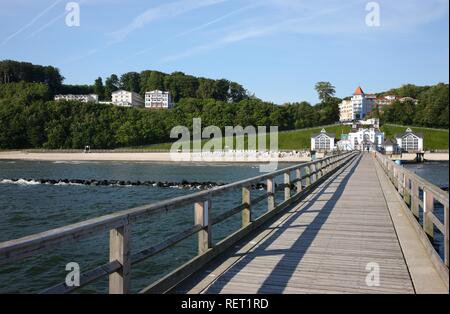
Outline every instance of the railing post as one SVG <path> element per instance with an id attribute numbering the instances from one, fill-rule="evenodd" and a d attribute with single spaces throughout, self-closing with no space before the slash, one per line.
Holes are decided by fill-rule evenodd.
<path id="1" fill-rule="evenodd" d="M 285 201 L 289 200 L 291 197 L 291 190 L 290 185 L 291 187 L 290 176 L 290 172 L 286 172 L 285 174 L 284 172 L 284 183 L 285 187 L 284 188 L 284 197 Z"/>
<path id="2" fill-rule="evenodd" d="M 327 174 L 331 171 L 330 167 L 331 169 L 331 165 L 332 159 L 335 157 L 331 157 L 331 159 L 327 159 L 326 164 L 325 170 L 325 174 Z"/>
<path id="3" fill-rule="evenodd" d="M 408 199 L 410 194 L 409 179 L 405 173 L 403 173 L 403 196 L 404 202 L 408 205 L 410 205 L 409 199 Z"/>
<path id="4" fill-rule="evenodd" d="M 419 187 L 416 181 L 412 180 L 411 183 L 411 210 L 414 216 L 417 218 L 419 217 Z"/>
<path id="5" fill-rule="evenodd" d="M 311 168 L 312 167 L 308 166 L 305 168 L 306 174 L 305 183 L 307 188 L 308 187 L 311 185 Z"/>
<path id="6" fill-rule="evenodd" d="M 301 168 L 297 168 L 299 169 L 296 169 L 296 178 L 298 181 L 296 182 L 297 192 L 298 193 L 302 191 L 302 179 L 301 181 L 302 176 L 301 172 Z"/>
<path id="7" fill-rule="evenodd" d="M 109 275 L 109 294 L 125 294 L 129 293 L 130 289 L 130 271 L 131 267 L 130 252 L 130 234 L 129 225 L 125 225 L 115 229 L 110 230 L 110 262 L 117 261 L 123 266 L 117 271 Z"/>
<path id="8" fill-rule="evenodd" d="M 199 255 L 204 254 L 208 249 L 212 247 L 212 231 L 210 223 L 210 219 L 211 200 L 200 202 L 195 203 L 195 225 L 200 225 L 204 228 L 198 232 L 198 251 Z"/>
<path id="9" fill-rule="evenodd" d="M 426 233 L 427 234 L 432 238 L 434 238 L 434 226 L 433 222 L 430 218 L 429 215 L 433 213 L 434 209 L 434 197 L 432 193 L 428 191 L 424 190 L 424 197 L 423 201 L 424 205 L 423 210 L 423 228 Z"/>
<path id="10" fill-rule="evenodd" d="M 392 176 L 392 181 L 396 189 L 398 190 L 398 186 L 397 177 L 396 168 L 397 167 L 393 166 L 392 172 L 393 178 Z"/>
<path id="11" fill-rule="evenodd" d="M 316 172 L 316 168 L 317 170 L 316 164 L 312 164 L 310 167 L 311 171 L 311 183 L 312 185 L 315 181 L 316 182 L 317 175 Z"/>
<path id="12" fill-rule="evenodd" d="M 448 206 L 444 206 L 444 226 L 445 230 L 444 235 L 444 261 L 446 266 L 449 267 L 449 208 Z"/>
<path id="13" fill-rule="evenodd" d="M 274 180 L 273 178 L 269 178 L 268 180 L 267 178 L 267 184 L 268 202 L 268 206 L 267 210 L 270 211 L 272 211 L 275 207 L 275 187 Z"/>
<path id="14" fill-rule="evenodd" d="M 251 221 L 251 196 L 250 187 L 243 187 L 242 190 L 242 204 L 246 205 L 242 211 L 242 227 L 245 227 L 249 225 Z"/>

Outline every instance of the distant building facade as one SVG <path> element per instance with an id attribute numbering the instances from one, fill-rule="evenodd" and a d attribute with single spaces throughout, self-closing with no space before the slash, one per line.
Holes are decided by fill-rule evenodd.
<path id="1" fill-rule="evenodd" d="M 414 133 L 409 127 L 404 133 L 396 134 L 395 137 L 398 147 L 401 152 L 423 152 L 424 147 L 423 142 L 423 135 L 419 133 Z"/>
<path id="2" fill-rule="evenodd" d="M 340 122 L 346 122 L 362 120 L 375 109 L 383 110 L 384 107 L 391 105 L 394 101 L 398 100 L 402 102 L 409 100 L 417 103 L 417 100 L 409 97 L 399 98 L 397 96 L 389 95 L 381 97 L 378 97 L 374 94 L 366 94 L 359 85 L 355 91 L 351 99 L 344 100 L 339 104 L 340 116 Z"/>
<path id="3" fill-rule="evenodd" d="M 390 155 L 398 153 L 398 146 L 396 141 L 394 140 L 388 139 L 384 141 L 383 147 L 384 153 Z"/>
<path id="4" fill-rule="evenodd" d="M 378 119 L 372 119 L 373 124 L 369 125 L 362 125 L 357 123 L 353 123 L 351 131 L 347 134 L 341 134 L 341 140 L 338 141 L 336 145 L 338 150 L 350 150 L 373 151 L 382 151 L 385 140 L 385 134 L 379 130 L 379 123 Z"/>
<path id="5" fill-rule="evenodd" d="M 84 95 L 78 95 L 68 94 L 66 95 L 55 95 L 54 98 L 55 101 L 78 101 L 88 103 L 86 102 L 91 102 L 98 103 L 98 95 L 94 94 Z"/>
<path id="6" fill-rule="evenodd" d="M 336 138 L 335 134 L 329 133 L 327 133 L 325 129 L 322 129 L 320 134 L 313 134 L 311 137 L 311 151 L 313 151 L 326 152 L 335 150 L 335 138 Z"/>
<path id="7" fill-rule="evenodd" d="M 141 96 L 137 93 L 123 90 L 119 90 L 112 93 L 112 104 L 117 105 L 115 106 L 132 107 L 144 107 L 144 101 Z"/>
<path id="8" fill-rule="evenodd" d="M 171 96 L 169 92 L 166 92 L 158 90 L 153 90 L 155 91 L 146 92 L 145 95 L 145 108 L 154 109 L 168 109 L 172 108 L 174 104 L 173 104 Z"/>
<path id="9" fill-rule="evenodd" d="M 384 142 L 384 133 L 377 128 L 373 127 L 366 128 L 356 125 L 348 135 L 348 139 L 351 147 L 355 150 L 366 151 L 378 151 L 382 150 Z"/>
<path id="10" fill-rule="evenodd" d="M 364 119 L 369 109 L 373 107 L 374 99 L 375 99 L 374 95 L 366 95 L 362 89 L 362 88 L 358 86 L 350 100 L 345 100 L 339 105 L 340 113 L 340 121 L 343 122 L 354 121 Z"/>

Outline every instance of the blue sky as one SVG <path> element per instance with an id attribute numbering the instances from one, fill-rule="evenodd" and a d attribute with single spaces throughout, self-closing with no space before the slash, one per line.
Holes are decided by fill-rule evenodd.
<path id="1" fill-rule="evenodd" d="M 150 69 L 166 72 L 181 71 L 193 75 L 214 78 L 224 78 L 239 82 L 262 99 L 279 103 L 301 101 L 317 102 L 314 84 L 319 81 L 331 81 L 336 87 L 338 97 L 351 95 L 358 84 L 367 92 L 378 92 L 407 83 L 423 85 L 449 81 L 449 0 L 391 0 L 375 1 L 380 7 L 380 27 L 366 26 L 367 4 L 371 1 L 351 0 L 202 0 L 79 0 L 80 10 L 80 27 L 66 27 L 66 0 L 1 0 L 0 13 L 0 59 L 10 59 L 57 66 L 66 78 L 65 83 L 93 83 L 96 77 Z"/>

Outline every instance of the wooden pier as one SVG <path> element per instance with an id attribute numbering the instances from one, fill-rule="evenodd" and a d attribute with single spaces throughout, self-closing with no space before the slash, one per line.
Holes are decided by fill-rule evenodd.
<path id="1" fill-rule="evenodd" d="M 141 293 L 448 293 L 449 237 L 448 194 L 380 154 L 350 152 L 307 163 L 185 196 L 116 213 L 0 244 L 0 264 L 8 264 L 20 259 L 47 251 L 64 243 L 77 241 L 102 232 L 110 232 L 110 261 L 82 274 L 81 287 L 109 275 L 109 293 L 129 293 L 131 284 L 130 277 L 133 265 L 157 254 L 194 234 L 198 234 L 198 256 L 145 288 Z M 130 234 L 134 222 L 157 212 L 166 211 L 192 203 L 195 216 L 193 226 L 156 245 L 132 254 L 130 250 L 131 239 Z M 217 243 L 212 242 L 213 226 L 237 214 L 241 214 L 242 228 Z M 242 204 L 219 215 L 214 215 L 214 198 L 237 189 L 242 190 Z M 67 293 L 78 289 L 62 283 L 43 291 L 47 293 Z M 265 181 L 268 190 L 261 196 L 252 198 L 251 185 Z M 267 202 L 267 212 L 254 220 L 251 207 L 263 201 Z M 432 242 L 437 233 L 442 233 L 444 252 L 443 256 L 439 255 Z M 434 210 L 436 202 L 442 203 L 444 217 L 439 219 Z M 276 193 L 282 193 L 284 201 L 276 204 Z M 284 184 L 277 186 L 274 180 L 282 176 Z"/>

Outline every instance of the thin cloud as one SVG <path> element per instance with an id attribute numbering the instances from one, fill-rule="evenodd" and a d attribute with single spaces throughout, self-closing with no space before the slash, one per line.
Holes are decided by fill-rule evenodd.
<path id="1" fill-rule="evenodd" d="M 345 3 L 334 1 L 327 1 L 328 5 L 319 0 L 314 2 L 309 2 L 285 0 L 270 0 L 264 4 L 282 11 L 288 15 L 298 15 L 302 17 L 282 20 L 271 24 L 269 19 L 257 23 L 251 27 L 236 27 L 237 30 L 224 35 L 220 39 L 190 48 L 180 53 L 162 58 L 163 63 L 179 60 L 235 43 L 255 38 L 282 33 L 307 34 L 320 34 L 328 36 L 365 34 L 375 31 L 411 31 L 414 27 L 431 22 L 448 14 L 448 0 L 430 0 L 430 4 L 419 1 L 401 1 L 396 2 L 388 1 L 380 1 L 381 11 L 381 27 L 377 28 L 369 27 L 365 24 L 365 16 L 367 12 L 365 8 L 367 2 L 359 0 Z M 428 12 L 425 14 L 417 14 L 420 12 Z"/>
<path id="2" fill-rule="evenodd" d="M 291 31 L 294 26 L 300 22 L 308 21 L 319 16 L 327 15 L 335 12 L 338 9 L 328 9 L 317 13 L 313 16 L 303 17 L 286 20 L 271 24 L 268 26 L 261 26 L 238 30 L 227 34 L 218 40 L 213 42 L 191 48 L 179 54 L 168 56 L 162 59 L 163 63 L 174 61 L 195 55 L 204 52 L 219 48 L 220 47 L 246 40 L 270 35 L 286 31 Z"/>
<path id="3" fill-rule="evenodd" d="M 255 7 L 255 5 L 250 5 L 246 6 L 230 12 L 208 22 L 198 26 L 182 32 L 175 35 L 171 37 L 166 39 L 158 44 L 157 46 L 153 46 L 143 50 L 137 52 L 132 55 L 131 57 L 135 57 L 146 53 L 152 50 L 156 47 L 158 47 L 163 43 L 171 42 L 170 41 L 193 33 L 199 31 L 208 27 L 224 20 L 230 17 L 250 9 Z"/>
<path id="4" fill-rule="evenodd" d="M 18 30 L 3 40 L 0 44 L 1 47 L 28 28 L 32 26 L 43 16 L 48 12 L 62 1 L 63 0 L 57 0 L 51 5 L 45 9 L 33 18 L 33 19 Z"/>
<path id="5" fill-rule="evenodd" d="M 148 10 L 142 14 L 133 19 L 133 21 L 123 28 L 110 34 L 114 37 L 112 43 L 117 43 L 123 41 L 134 31 L 142 28 L 146 25 L 157 20 L 164 18 L 164 19 L 176 17 L 183 14 L 194 10 L 219 4 L 229 1 L 230 0 L 181 0 L 157 6 Z"/>
<path id="6" fill-rule="evenodd" d="M 35 36 L 43 31 L 52 25 L 59 20 L 65 17 L 67 13 L 67 12 L 64 11 L 64 12 L 58 15 L 42 26 L 30 34 L 27 38 L 28 39 L 35 37 Z M 77 2 L 80 5 L 84 3 L 89 0 L 82 0 Z"/>

